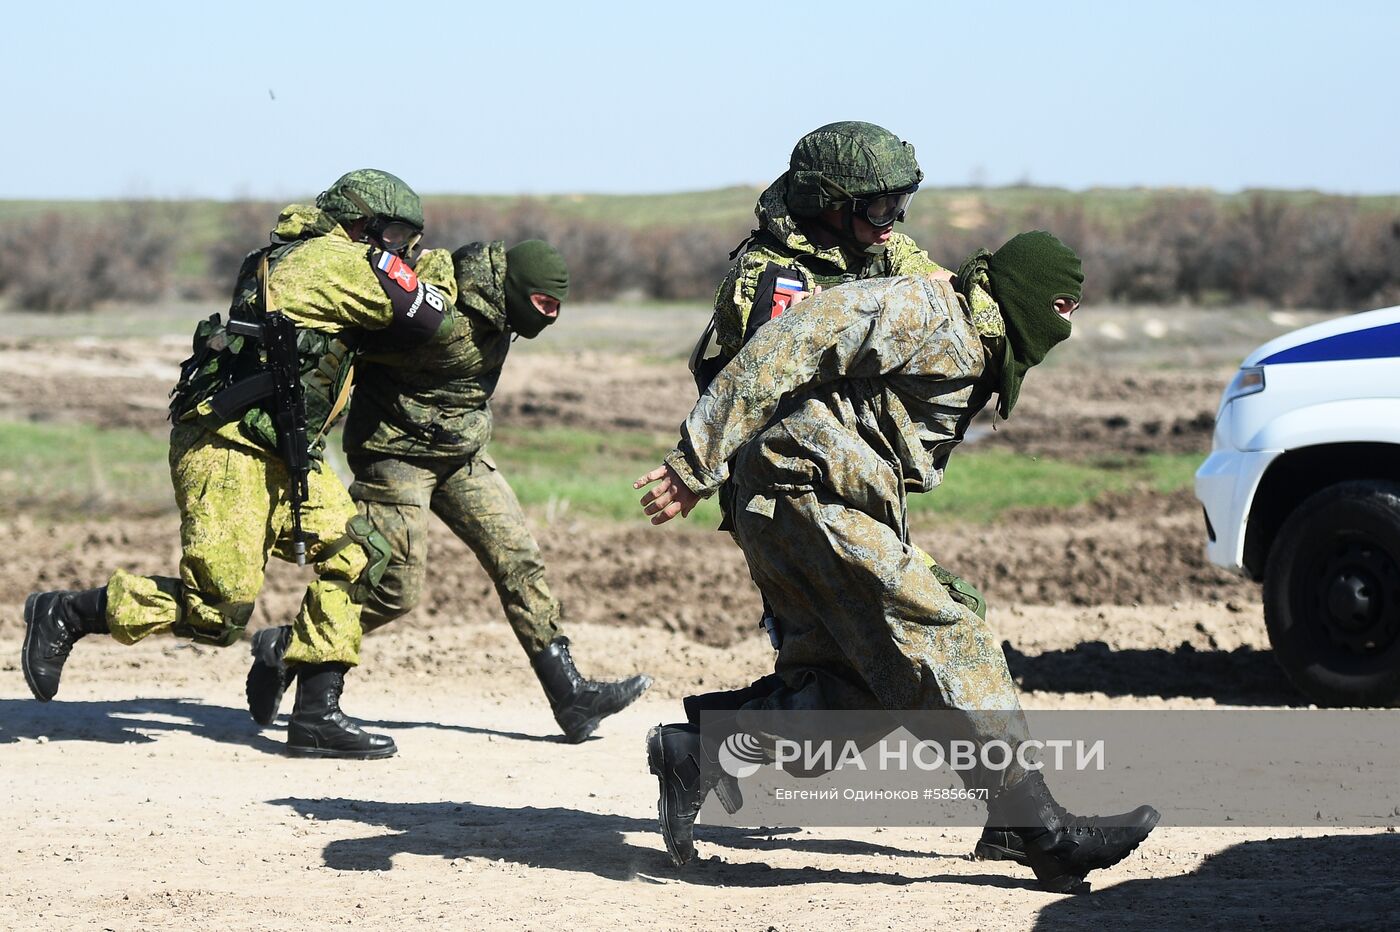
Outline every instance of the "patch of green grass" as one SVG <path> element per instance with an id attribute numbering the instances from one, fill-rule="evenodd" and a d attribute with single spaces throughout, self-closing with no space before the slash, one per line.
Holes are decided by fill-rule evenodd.
<path id="1" fill-rule="evenodd" d="M 174 508 L 167 467 L 166 435 L 127 429 L 102 429 L 86 425 L 0 421 L 0 514 L 32 513 L 57 518 L 159 513 Z M 989 523 L 1013 508 L 1069 508 L 1111 492 L 1141 487 L 1164 493 L 1190 487 L 1200 457 L 1193 454 L 1161 454 L 1090 463 L 1034 458 L 1004 451 L 972 447 L 956 453 L 941 488 L 908 499 L 914 521 L 949 519 Z M 607 521 L 644 521 L 631 481 L 659 464 L 675 438 L 645 431 L 593 431 L 564 428 L 533 429 L 502 427 L 497 430 L 489 451 L 527 509 L 551 519 L 572 515 Z M 716 527 L 720 516 L 714 499 L 702 502 L 686 524 L 695 528 Z M 330 460 L 344 478 L 349 478 L 339 455 L 339 435 L 331 437 Z"/>
<path id="2" fill-rule="evenodd" d="M 48 517 L 86 518 L 119 514 L 151 514 L 174 509 L 167 461 L 168 444 L 165 435 L 130 429 L 104 429 L 82 424 L 14 422 L 0 421 L 0 514 L 35 513 Z"/>
<path id="3" fill-rule="evenodd" d="M 1152 454 L 1143 459 L 1142 464 L 1148 473 L 1147 482 L 1153 490 L 1164 494 L 1184 489 L 1194 488 L 1195 473 L 1204 459 L 1203 455 L 1194 454 Z"/>
<path id="4" fill-rule="evenodd" d="M 40 312 L 0 309 L 0 332 L 7 336 L 41 340 L 70 341 L 76 336 L 86 338 L 138 338 L 150 340 L 171 336 L 184 338 L 182 348 L 188 349 L 188 340 L 198 322 L 215 312 L 226 313 L 227 302 L 166 302 L 150 305 L 134 305 L 68 312 Z"/>
<path id="5" fill-rule="evenodd" d="M 1032 457 L 1012 452 L 971 448 L 954 453 L 942 485 L 927 494 L 909 496 L 911 520 L 950 518 L 983 523 L 993 521 L 1010 509 L 1038 507 L 1068 508 L 1094 500 L 1107 493 L 1145 487 L 1163 494 L 1190 487 L 1202 457 L 1196 454 L 1155 454 L 1089 463 Z"/>
<path id="6" fill-rule="evenodd" d="M 910 511 L 914 520 L 946 518 L 984 523 L 995 520 L 1008 510 L 1033 507 L 1070 508 L 1112 492 L 1144 487 L 1164 494 L 1190 487 L 1201 457 L 1195 454 L 1158 454 L 1088 463 L 1030 457 L 1000 450 L 983 450 L 972 447 L 956 453 L 943 486 L 926 495 L 910 496 Z M 630 480 L 659 464 L 672 445 L 673 437 L 639 432 L 602 433 L 559 428 L 543 430 L 499 429 L 491 446 L 494 457 L 526 507 L 584 514 L 614 520 L 630 520 L 642 518 Z M 719 520 L 717 505 L 711 500 L 702 503 L 690 520 L 694 526 L 714 526 Z"/>
<path id="7" fill-rule="evenodd" d="M 936 218 L 984 211 L 1021 218 L 1062 209 L 1082 209 L 1088 219 L 1124 223 L 1136 218 L 1159 197 L 1204 197 L 1218 205 L 1240 208 L 1256 193 L 1301 208 L 1340 197 L 1364 210 L 1395 211 L 1400 199 L 1393 195 L 1340 196 L 1305 190 L 1269 190 L 1223 193 L 1202 189 L 1142 188 L 1096 188 L 1078 190 L 1030 185 L 1011 185 L 999 187 L 925 187 L 920 190 L 907 232 L 926 239 Z M 719 227 L 742 231 L 752 226 L 755 202 L 769 181 L 747 186 L 741 185 L 709 190 L 640 194 L 546 194 L 527 197 L 498 195 L 427 195 L 424 200 L 431 204 L 466 206 L 508 211 L 527 201 L 557 215 L 635 228 L 655 226 Z M 198 209 L 218 213 L 218 202 L 195 202 Z M 774 178 L 783 167 L 773 167 Z"/>
<path id="8" fill-rule="evenodd" d="M 655 433 L 632 431 L 599 432 L 560 428 L 538 429 L 498 428 L 488 450 L 527 509 L 542 509 L 550 517 L 576 514 L 621 521 L 645 518 L 638 503 L 643 493 L 632 488 L 632 480 L 659 465 L 675 439 Z M 717 504 L 712 500 L 701 502 L 688 521 L 697 526 L 715 527 L 720 519 Z"/>

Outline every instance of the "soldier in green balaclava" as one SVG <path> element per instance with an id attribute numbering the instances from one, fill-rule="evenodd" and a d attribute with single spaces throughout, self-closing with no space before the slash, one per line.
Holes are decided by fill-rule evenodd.
<path id="1" fill-rule="evenodd" d="M 410 364 L 393 354 L 370 354 L 361 365 L 343 442 L 355 480 L 350 489 L 361 516 L 391 543 L 391 553 L 385 573 L 368 598 L 363 617 L 364 631 L 372 631 L 409 612 L 420 600 L 427 567 L 427 521 L 434 513 L 472 549 L 492 580 L 508 620 L 534 668 L 557 721 L 570 743 L 582 741 L 607 717 L 636 700 L 651 682 L 641 674 L 616 683 L 585 679 L 575 667 L 560 625 L 561 608 L 545 580 L 545 567 L 518 500 L 486 449 L 493 425 L 489 403 L 514 337 L 534 338 L 557 319 L 568 292 L 568 272 L 563 257 L 548 243 L 529 239 L 506 250 L 503 243 L 472 243 L 453 252 L 458 296 L 446 338 L 414 353 Z M 291 637 L 290 629 L 269 629 L 254 636 L 254 662 L 248 677 L 249 710 L 257 721 L 270 722 L 291 679 L 281 657 Z"/>
<path id="2" fill-rule="evenodd" d="M 305 757 L 380 758 L 396 753 L 391 737 L 366 733 L 342 713 L 339 703 L 346 673 L 359 662 L 361 607 L 389 556 L 387 542 L 358 516 L 346 489 L 321 456 L 324 438 L 341 413 L 357 351 L 422 348 L 435 338 L 457 291 L 450 254 L 426 251 L 409 265 L 424 223 L 419 197 L 400 178 L 379 169 L 361 169 L 344 174 L 311 204 L 285 207 L 266 246 L 248 255 L 239 271 L 227 325 L 216 315 L 199 325 L 171 401 L 171 475 L 180 516 L 182 552 L 178 577 L 146 577 L 118 570 L 98 589 L 34 593 L 26 602 L 22 668 L 33 694 L 43 702 L 55 697 L 66 660 L 79 638 L 105 634 L 126 645 L 165 631 L 201 643 L 229 646 L 239 640 L 254 608 L 270 554 L 311 564 L 316 575 L 286 636 L 284 659 L 299 685 L 285 745 L 289 753 Z M 270 361 L 270 328 L 282 319 L 291 324 L 289 378 L 279 388 Z M 298 536 L 292 506 L 291 459 L 308 462 Z"/>
<path id="3" fill-rule="evenodd" d="M 998 414 L 1007 419 L 1017 400 L 1021 383 L 1030 367 L 1039 364 L 1052 347 L 1071 336 L 1070 318 L 1081 298 L 1083 276 L 1079 259 L 1069 247 L 1045 231 L 1035 231 L 1015 236 L 994 253 L 978 252 L 960 267 L 959 278 L 966 288 L 985 279 L 989 291 L 1000 301 L 1007 332 L 998 385 Z"/>
<path id="4" fill-rule="evenodd" d="M 757 586 L 777 612 L 781 636 L 773 677 L 735 695 L 736 703 L 709 702 L 704 709 L 749 736 L 781 737 L 792 721 L 772 712 L 834 710 L 872 713 L 843 737 L 868 747 L 902 723 L 891 713 L 938 710 L 955 720 L 954 732 L 980 746 L 1024 747 L 1031 739 L 999 640 L 981 617 L 953 596 L 907 539 L 907 494 L 935 489 L 973 417 L 999 392 L 1008 413 L 1026 371 L 1068 334 L 1082 279 L 1077 256 L 1047 232 L 1018 235 L 995 253 L 974 258 L 999 304 L 1004 336 L 985 336 L 948 273 L 853 282 L 827 291 L 757 330 L 697 401 L 664 465 L 637 480 L 645 513 L 657 524 L 688 514 L 700 498 L 731 482 L 735 535 Z M 1149 835 L 1160 815 L 1148 805 L 1111 818 L 1074 816 L 1056 802 L 1038 768 L 1007 755 L 1005 768 L 983 767 L 960 772 L 968 786 L 989 800 L 989 834 L 1011 838 L 1006 853 L 1029 866 L 1046 889 L 1065 893 L 1091 872 L 1120 862 Z M 680 867 L 694 856 L 693 822 L 711 790 L 732 813 L 743 804 L 736 778 L 721 767 L 715 717 L 703 736 L 694 722 L 656 727 L 647 739 L 648 766 L 658 778 L 660 828 L 673 862 Z"/>

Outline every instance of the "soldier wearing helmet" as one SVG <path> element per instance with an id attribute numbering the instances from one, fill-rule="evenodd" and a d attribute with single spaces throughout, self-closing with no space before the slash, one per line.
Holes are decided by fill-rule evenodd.
<path id="1" fill-rule="evenodd" d="M 824 125 L 799 139 L 793 150 L 788 170 L 763 192 L 754 211 L 760 224 L 735 251 L 737 258 L 716 293 L 714 316 L 691 356 L 691 369 L 702 392 L 762 325 L 826 288 L 858 280 L 903 276 L 944 279 L 953 277 L 911 239 L 892 228 L 902 220 L 923 177 L 912 146 L 880 126 L 856 120 Z M 968 305 L 970 324 L 981 338 L 1000 346 L 1006 334 L 1003 317 L 984 280 L 963 280 L 958 297 Z M 985 620 L 986 602 L 977 588 L 917 548 L 913 548 L 952 598 Z M 718 491 L 726 529 L 733 531 L 734 489 L 727 481 Z M 765 596 L 762 623 L 775 647 L 779 642 L 777 617 Z M 1006 832 L 991 826 L 977 848 L 984 855 L 1006 839 Z M 761 692 L 773 685 L 762 680 L 754 688 Z M 719 701 L 730 702 L 736 694 L 721 693 Z"/>
<path id="2" fill-rule="evenodd" d="M 410 259 L 422 236 L 424 221 L 420 199 L 408 185 L 392 174 L 372 169 L 363 169 L 348 172 L 317 197 L 316 206 L 341 225 L 351 239 L 357 242 L 373 243 L 405 260 Z"/>
<path id="3" fill-rule="evenodd" d="M 285 660 L 300 671 L 296 705 L 288 729 L 287 752 L 306 757 L 373 758 L 395 754 L 392 738 L 364 733 L 338 706 L 346 672 L 358 663 L 361 604 L 388 563 L 388 543 L 357 516 L 350 495 L 322 457 L 324 437 L 345 407 L 353 358 L 361 348 L 404 349 L 428 345 L 438 334 L 457 293 L 450 253 L 430 250 L 410 264 L 424 223 L 419 198 L 402 180 L 386 172 L 366 168 L 343 175 L 311 205 L 295 204 L 283 209 L 268 245 L 247 255 L 239 272 L 227 325 L 216 315 L 200 323 L 171 399 L 171 474 L 181 521 L 181 555 L 178 577 L 140 576 L 119 569 L 98 589 L 33 593 L 26 602 L 22 669 L 35 698 L 47 702 L 57 693 L 63 666 L 77 639 L 103 633 L 126 645 L 165 631 L 202 643 L 229 646 L 240 639 L 261 588 L 268 555 L 312 563 L 316 571 L 293 622 Z"/>
<path id="4" fill-rule="evenodd" d="M 692 359 L 692 369 L 702 389 L 759 325 L 821 288 L 861 279 L 906 275 L 923 276 L 945 271 L 908 236 L 895 232 L 923 178 L 912 145 L 879 126 L 858 120 L 827 124 L 803 136 L 793 148 L 789 168 L 762 193 L 754 210 L 759 226 L 734 251 L 734 263 L 716 292 L 714 316 Z"/>

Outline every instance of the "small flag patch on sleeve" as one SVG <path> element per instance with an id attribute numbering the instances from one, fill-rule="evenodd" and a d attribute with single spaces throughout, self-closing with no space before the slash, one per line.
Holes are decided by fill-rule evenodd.
<path id="1" fill-rule="evenodd" d="M 377 269 L 389 280 L 395 283 L 406 292 L 416 292 L 418 288 L 418 282 L 415 271 L 397 256 L 386 251 L 381 252 L 375 264 Z"/>

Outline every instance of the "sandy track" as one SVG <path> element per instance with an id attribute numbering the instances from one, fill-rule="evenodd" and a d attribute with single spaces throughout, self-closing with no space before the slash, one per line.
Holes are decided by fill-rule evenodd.
<path id="1" fill-rule="evenodd" d="M 16 664 L 17 632 L 0 637 L 0 785 L 9 804 L 0 832 L 7 871 L 0 926 L 9 929 L 301 929 L 310 927 L 747 929 L 872 928 L 1055 928 L 1074 917 L 1094 927 L 1290 927 L 1342 917 L 1344 926 L 1385 925 L 1400 902 L 1393 871 L 1400 836 L 1388 833 L 1162 828 L 1138 854 L 1099 877 L 1089 898 L 1040 893 L 1021 869 L 967 860 L 976 829 L 700 829 L 700 861 L 679 872 L 669 866 L 654 824 L 655 781 L 646 773 L 641 740 L 650 723 L 677 717 L 673 700 L 701 670 L 760 671 L 767 653 L 756 643 L 714 649 L 666 632 L 639 640 L 625 629 L 588 625 L 574 630 L 582 662 L 603 675 L 647 668 L 660 678 L 657 691 L 579 748 L 549 740 L 554 727 L 505 625 L 392 631 L 366 641 L 365 668 L 355 674 L 348 708 L 396 736 L 401 756 L 373 764 L 294 761 L 278 755 L 282 728 L 257 730 L 240 706 L 245 651 L 182 647 L 167 639 L 125 649 L 110 643 L 79 644 L 58 702 L 43 706 L 27 698 Z M 1027 701 L 1040 706 L 1140 707 L 1167 704 L 1161 697 L 1036 694 Z M 1093 616 L 1061 616 L 1053 642 L 1065 645 L 1096 633 Z M 1008 612 L 1001 633 L 1035 651 L 1031 620 Z M 1209 627 L 1223 620 L 1218 606 L 1182 607 Z M 1241 698 L 1273 699 L 1268 688 Z M 1170 704 L 1215 704 L 1206 697 Z"/>

